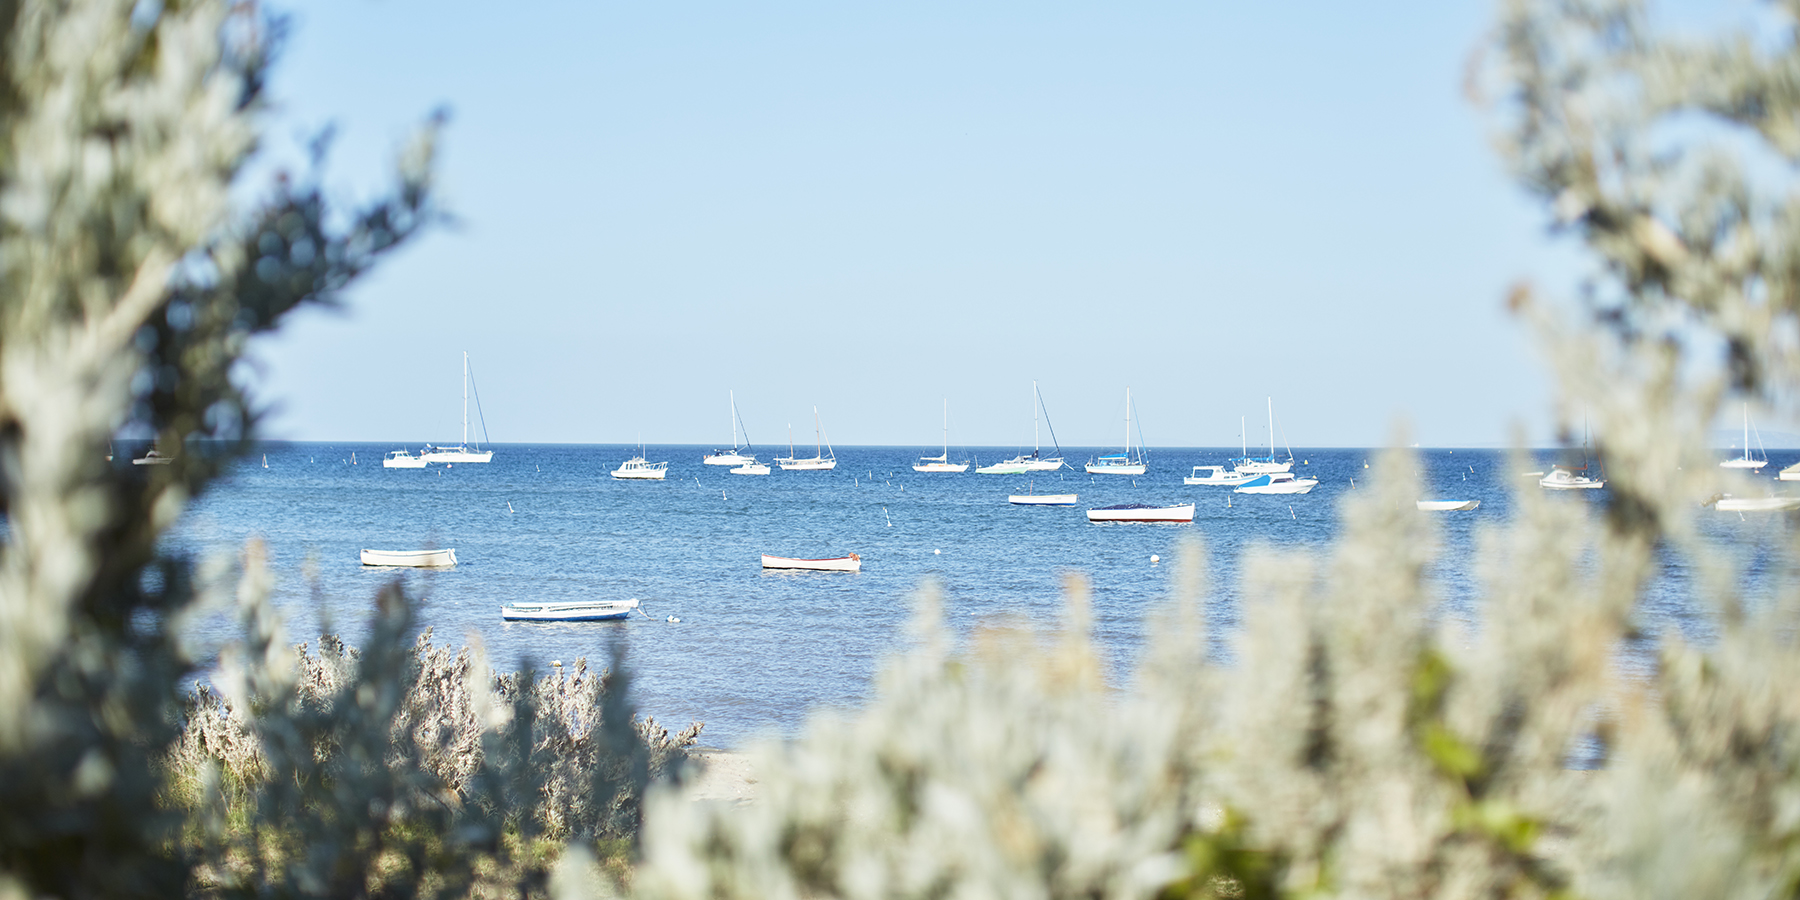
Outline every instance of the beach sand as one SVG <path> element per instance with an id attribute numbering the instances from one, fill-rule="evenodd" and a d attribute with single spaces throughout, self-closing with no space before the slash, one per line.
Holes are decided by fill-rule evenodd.
<path id="1" fill-rule="evenodd" d="M 687 792 L 690 799 L 698 801 L 716 801 L 739 805 L 754 801 L 756 792 L 756 780 L 751 769 L 749 758 L 746 754 L 721 749 L 700 747 L 691 751 L 691 756 L 699 765 L 699 774 Z"/>

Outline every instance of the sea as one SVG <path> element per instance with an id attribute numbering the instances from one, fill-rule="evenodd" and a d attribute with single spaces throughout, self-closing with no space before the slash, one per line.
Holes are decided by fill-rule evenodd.
<path id="1" fill-rule="evenodd" d="M 1293 471 L 1320 484 L 1306 495 L 1246 495 L 1182 482 L 1194 466 L 1225 464 L 1238 448 L 1152 448 L 1144 476 L 1088 475 L 1081 467 L 1101 448 L 1064 448 L 1072 469 L 1029 475 L 915 473 L 910 466 L 935 447 L 837 447 L 835 471 L 743 476 L 701 462 L 706 446 L 651 446 L 647 458 L 669 462 L 665 481 L 620 481 L 609 475 L 637 446 L 495 444 L 492 462 L 387 470 L 380 463 L 393 444 L 268 443 L 243 459 L 188 509 L 166 541 L 169 549 L 203 559 L 240 554 L 252 538 L 265 544 L 288 637 L 297 644 L 331 632 L 354 644 L 365 635 L 377 590 L 398 579 L 420 600 L 419 623 L 440 644 L 483 643 L 496 669 L 544 671 L 554 663 L 602 666 L 621 647 L 639 711 L 672 728 L 703 721 L 703 744 L 731 748 L 759 735 L 792 736 L 816 709 L 853 709 L 866 700 L 883 659 L 903 648 L 914 595 L 929 580 L 941 587 L 948 621 L 957 634 L 998 619 L 1052 626 L 1061 619 L 1065 578 L 1078 574 L 1092 585 L 1094 636 L 1113 678 L 1124 684 L 1144 643 L 1146 615 L 1170 597 L 1171 562 L 1185 537 L 1201 537 L 1207 553 L 1205 607 L 1225 665 L 1247 602 L 1240 584 L 1240 561 L 1251 548 L 1326 553 L 1340 529 L 1340 503 L 1367 486 L 1378 450 L 1298 450 Z M 1413 451 L 1427 498 L 1481 501 L 1474 511 L 1429 513 L 1440 529 L 1442 551 L 1432 573 L 1443 615 L 1479 618 L 1473 549 L 1478 533 L 1509 518 L 1515 490 L 1539 490 L 1520 469 L 1547 469 L 1549 453 L 1521 459 L 1495 450 L 1425 449 Z M 1665 551 L 1662 572 L 1643 602 L 1639 661 L 1647 666 L 1654 636 L 1669 628 L 1706 641 L 1713 616 L 1690 596 L 1692 573 L 1679 555 Z M 1752 584 L 1768 579 L 1787 516 L 1720 514 L 1702 517 L 1728 552 L 1739 553 Z M 623 621 L 584 623 L 504 623 L 499 609 L 507 603 L 639 598 L 642 611 Z M 1193 524 L 1089 524 L 1086 509 L 1125 502 L 1197 505 Z M 458 565 L 439 571 L 363 567 L 359 551 L 455 548 Z M 863 558 L 859 574 L 764 570 L 760 556 L 833 557 L 850 553 Z M 1007 496 L 1025 492 L 1078 494 L 1074 507 L 1016 507 Z M 202 618 L 196 640 L 216 646 L 236 634 L 229 616 Z M 1609 498 L 1606 490 L 1561 492 L 1556 499 L 1600 510 Z M 1015 448 L 972 448 L 968 456 L 981 465 L 1013 456 Z"/>

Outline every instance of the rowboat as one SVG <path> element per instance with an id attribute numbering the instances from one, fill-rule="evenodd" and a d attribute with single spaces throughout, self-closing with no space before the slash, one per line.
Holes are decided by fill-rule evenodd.
<path id="1" fill-rule="evenodd" d="M 1417 509 L 1423 511 L 1453 511 L 1472 510 L 1478 508 L 1480 504 L 1480 500 L 1418 500 L 1416 504 Z"/>
<path id="2" fill-rule="evenodd" d="M 765 554 L 761 556 L 762 567 L 766 569 L 790 569 L 826 571 L 859 572 L 861 567 L 861 558 L 859 554 L 852 553 L 845 556 L 833 558 L 811 559 L 778 557 Z"/>
<path id="3" fill-rule="evenodd" d="M 392 551 L 364 549 L 360 551 L 361 564 L 365 566 L 423 567 L 449 567 L 458 564 L 454 547 L 439 550 Z"/>
<path id="4" fill-rule="evenodd" d="M 631 611 L 639 607 L 640 601 L 635 599 L 546 603 L 514 603 L 501 608 L 501 617 L 507 621 L 546 621 L 571 622 L 614 620 L 626 618 Z"/>
<path id="5" fill-rule="evenodd" d="M 1009 502 L 1016 505 L 1067 506 L 1074 506 L 1079 496 L 1073 493 L 1040 495 L 1032 493 L 1023 495 L 1009 495 Z"/>
<path id="6" fill-rule="evenodd" d="M 1089 522 L 1143 522 L 1192 523 L 1196 505 L 1189 504 L 1161 507 L 1145 504 L 1127 503 L 1087 510 L 1087 516 Z"/>
<path id="7" fill-rule="evenodd" d="M 1753 512 L 1784 511 L 1800 509 L 1800 497 L 1733 498 L 1725 497 L 1716 501 L 1716 508 L 1721 511 Z"/>

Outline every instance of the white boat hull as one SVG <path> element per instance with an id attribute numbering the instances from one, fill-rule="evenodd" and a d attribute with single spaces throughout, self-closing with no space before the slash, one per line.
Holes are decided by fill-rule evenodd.
<path id="1" fill-rule="evenodd" d="M 1238 462 L 1234 467 L 1238 472 L 1253 475 L 1290 472 L 1293 465 L 1292 460 L 1284 462 L 1274 462 L 1266 460 L 1255 460 L 1245 459 Z"/>
<path id="2" fill-rule="evenodd" d="M 1309 478 L 1296 478 L 1289 473 L 1277 472 L 1258 476 L 1234 489 L 1234 493 L 1253 494 L 1307 494 L 1319 483 L 1317 479 Z"/>
<path id="3" fill-rule="evenodd" d="M 1089 474 L 1103 475 L 1122 475 L 1133 476 L 1142 475 L 1146 472 L 1147 466 L 1143 464 L 1109 465 L 1099 464 L 1088 464 L 1085 468 Z"/>
<path id="4" fill-rule="evenodd" d="M 783 471 L 824 471 L 834 469 L 837 463 L 835 458 L 814 458 L 812 459 L 788 459 L 776 460 Z"/>
<path id="5" fill-rule="evenodd" d="M 756 457 L 730 452 L 732 453 L 719 453 L 703 457 L 703 463 L 707 465 L 724 466 L 742 466 L 756 463 Z"/>
<path id="6" fill-rule="evenodd" d="M 954 463 L 934 462 L 917 464 L 912 467 L 915 472 L 928 473 L 963 473 L 967 471 L 969 465 L 965 463 Z"/>
<path id="7" fill-rule="evenodd" d="M 1604 487 L 1604 480 L 1591 478 L 1574 474 L 1564 469 L 1553 469 L 1551 473 L 1539 480 L 1540 487 L 1551 490 L 1567 490 L 1598 489 Z"/>
<path id="8" fill-rule="evenodd" d="M 640 458 L 626 461 L 619 469 L 611 472 L 612 478 L 622 480 L 664 480 L 667 468 L 667 462 L 650 463 Z"/>
<path id="9" fill-rule="evenodd" d="M 1034 494 L 1022 495 L 1010 495 L 1008 499 L 1010 503 L 1017 505 L 1046 506 L 1072 506 L 1077 502 L 1078 494 L 1052 494 L 1038 495 Z"/>
<path id="10" fill-rule="evenodd" d="M 1184 485 L 1228 486 L 1235 487 L 1246 483 L 1254 479 L 1256 475 L 1233 472 L 1228 472 L 1221 466 L 1196 466 L 1193 470 L 1194 474 L 1184 478 Z M 1212 471 L 1212 475 L 1199 475 L 1203 471 Z"/>
<path id="11" fill-rule="evenodd" d="M 1009 461 L 975 469 L 977 474 L 999 474 L 1003 475 L 1018 474 L 1024 474 L 1032 469 L 1026 464 L 1015 461 Z"/>
<path id="12" fill-rule="evenodd" d="M 1720 467 L 1734 469 L 1750 469 L 1754 470 L 1759 469 L 1767 464 L 1767 460 L 1760 460 L 1740 458 L 1720 462 Z"/>
<path id="13" fill-rule="evenodd" d="M 463 448 L 444 448 L 429 450 L 422 454 L 420 459 L 426 462 L 457 463 L 487 463 L 491 461 L 493 451 L 474 451 Z"/>
<path id="14" fill-rule="evenodd" d="M 131 461 L 134 466 L 155 465 L 167 465 L 174 462 L 174 457 L 170 456 L 163 456 L 153 449 L 147 453 L 146 457 L 139 458 L 135 458 Z"/>
<path id="15" fill-rule="evenodd" d="M 450 567 L 458 564 L 454 547 L 438 550 L 392 551 L 361 549 L 360 554 L 361 564 L 365 566 L 408 567 Z"/>
<path id="16" fill-rule="evenodd" d="M 818 559 L 789 558 L 766 555 L 761 555 L 762 567 L 766 569 L 786 569 L 824 571 L 859 572 L 861 565 L 861 557 L 854 553 L 843 557 Z"/>
<path id="17" fill-rule="evenodd" d="M 1735 498 L 1727 497 L 1717 501 L 1716 508 L 1721 511 L 1750 512 L 1785 511 L 1800 509 L 1800 497 Z"/>
<path id="18" fill-rule="evenodd" d="M 741 475 L 767 475 L 771 474 L 771 469 L 768 465 L 755 462 L 730 469 L 730 474 Z"/>
<path id="19" fill-rule="evenodd" d="M 1191 504 L 1163 507 L 1157 507 L 1140 504 L 1124 504 L 1116 506 L 1091 509 L 1086 512 L 1089 522 L 1191 523 L 1194 517 L 1195 505 Z"/>
<path id="20" fill-rule="evenodd" d="M 577 622 L 613 620 L 627 618 L 631 612 L 639 607 L 640 601 L 636 599 L 623 600 L 550 603 L 521 603 L 501 607 L 502 620 L 511 621 Z"/>
<path id="21" fill-rule="evenodd" d="M 1480 504 L 1479 500 L 1421 500 L 1416 502 L 1417 509 L 1423 511 L 1455 511 L 1472 510 L 1478 508 Z"/>
<path id="22" fill-rule="evenodd" d="M 1777 476 L 1778 480 L 1787 481 L 1800 481 L 1800 462 L 1781 469 Z"/>

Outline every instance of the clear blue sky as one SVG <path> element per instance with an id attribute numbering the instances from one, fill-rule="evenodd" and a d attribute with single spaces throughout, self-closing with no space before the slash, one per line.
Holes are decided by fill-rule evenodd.
<path id="1" fill-rule="evenodd" d="M 1462 97 L 1463 71 L 1493 12 L 1488 2 L 1213 4 L 482 3 L 356 0 L 305 4 L 272 87 L 281 112 L 270 133 L 278 146 L 331 121 L 341 130 L 329 183 L 346 200 L 369 192 L 411 125 L 440 104 L 453 112 L 442 159 L 443 198 L 463 224 L 424 237 L 350 292 L 345 314 L 310 313 L 258 349 L 277 438 L 421 442 L 458 438 L 461 351 L 470 351 L 492 439 L 503 442 L 726 443 L 728 388 L 759 446 L 809 436 L 814 404 L 835 444 L 936 443 L 946 396 L 953 446 L 1030 443 L 1030 382 L 1038 380 L 1064 445 L 1116 445 L 1127 386 L 1150 445 L 1235 445 L 1243 415 L 1256 442 L 1267 395 L 1294 447 L 1380 445 L 1400 415 L 1427 446 L 1504 445 L 1514 422 L 1549 438 L 1550 384 L 1523 331 L 1501 311 L 1506 288 L 1520 278 L 1565 285 L 1575 267 L 1488 148 L 1490 123 Z"/>

